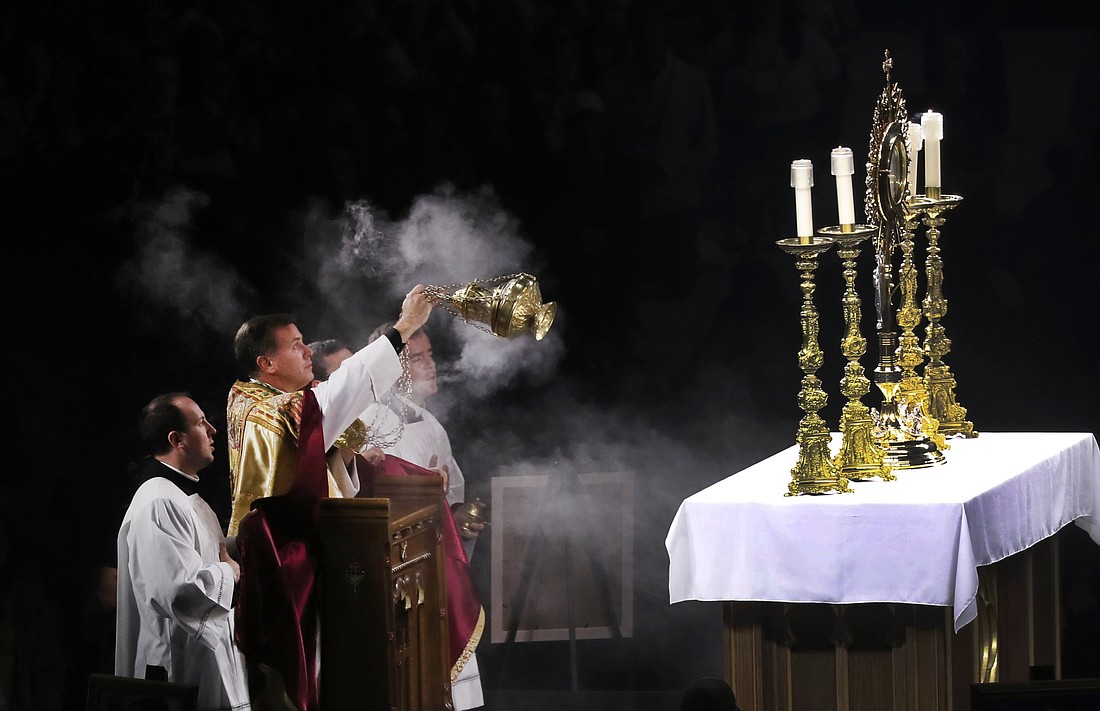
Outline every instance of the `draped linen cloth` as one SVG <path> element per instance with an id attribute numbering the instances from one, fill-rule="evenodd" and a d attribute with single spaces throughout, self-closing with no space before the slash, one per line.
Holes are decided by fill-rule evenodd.
<path id="1" fill-rule="evenodd" d="M 1031 546 L 1073 522 L 1092 525 L 1100 516 L 1100 449 L 1092 433 L 1013 432 L 982 432 L 979 438 L 952 440 L 945 464 L 924 469 L 898 471 L 898 480 L 853 482 L 854 494 L 784 497 L 791 467 L 797 459 L 797 444 L 687 497 L 680 505 L 667 536 L 670 601 L 772 601 L 806 603 L 897 602 L 951 607 L 956 632 L 977 616 L 978 567 L 992 564 Z"/>

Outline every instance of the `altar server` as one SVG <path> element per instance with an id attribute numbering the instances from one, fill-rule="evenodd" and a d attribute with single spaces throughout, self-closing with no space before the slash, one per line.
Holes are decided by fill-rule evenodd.
<path id="1" fill-rule="evenodd" d="M 214 431 L 198 404 L 184 393 L 169 393 L 156 397 L 143 409 L 140 426 L 142 439 L 149 455 L 141 464 L 142 483 L 134 494 L 117 536 L 118 562 L 115 675 L 157 679 L 198 686 L 198 709 L 250 709 L 244 661 L 234 642 L 233 600 L 241 570 L 229 555 L 217 516 L 197 492 L 200 471 L 214 461 Z"/>

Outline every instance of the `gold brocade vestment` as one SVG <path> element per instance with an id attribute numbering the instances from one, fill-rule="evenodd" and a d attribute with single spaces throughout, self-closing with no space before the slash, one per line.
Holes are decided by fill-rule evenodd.
<path id="1" fill-rule="evenodd" d="M 263 382 L 239 380 L 232 387 L 227 402 L 227 432 L 233 503 L 227 535 L 236 536 L 241 519 L 249 512 L 253 501 L 260 498 L 286 494 L 293 482 L 297 466 L 298 435 L 301 421 L 303 392 L 299 391 L 285 393 Z M 345 471 L 337 477 L 329 466 L 329 496 L 353 496 L 358 488 L 357 478 L 351 481 Z M 350 442 L 346 434 L 340 444 L 357 445 L 363 442 Z M 356 422 L 348 430 L 366 431 Z"/>

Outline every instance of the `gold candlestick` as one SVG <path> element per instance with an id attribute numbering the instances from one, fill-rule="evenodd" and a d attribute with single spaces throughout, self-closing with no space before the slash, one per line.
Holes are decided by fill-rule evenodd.
<path id="1" fill-rule="evenodd" d="M 848 481 L 838 470 L 832 460 L 830 452 L 831 435 L 823 420 L 817 413 L 827 402 L 827 396 L 815 374 L 823 362 L 823 354 L 818 340 L 819 318 L 813 302 L 814 283 L 813 272 L 816 268 L 819 255 L 829 250 L 834 242 L 830 237 L 783 239 L 776 242 L 781 249 L 797 258 L 796 267 L 801 273 L 800 287 L 803 297 L 800 315 L 802 334 L 802 345 L 798 355 L 799 366 L 804 373 L 798 397 L 799 406 L 806 413 L 799 424 L 796 440 L 799 446 L 798 462 L 791 471 L 792 477 L 786 496 L 805 494 L 821 494 L 833 491 L 852 493 Z"/>
<path id="2" fill-rule="evenodd" d="M 899 401 L 909 403 L 919 403 L 925 401 L 926 393 L 923 379 L 916 371 L 924 362 L 924 354 L 915 331 L 922 317 L 917 298 L 917 268 L 913 259 L 914 244 L 913 235 L 921 216 L 920 206 L 924 199 L 916 198 L 903 203 L 902 237 L 900 244 L 902 259 L 899 271 L 899 286 L 901 301 L 895 320 L 901 331 L 898 344 L 897 362 L 901 369 L 901 381 L 897 394 Z"/>
<path id="3" fill-rule="evenodd" d="M 921 216 L 926 199 L 916 196 L 903 204 L 902 238 L 900 248 L 903 255 L 900 270 L 900 281 L 901 303 L 896 316 L 896 323 L 903 328 L 898 343 L 897 362 L 901 369 L 901 381 L 894 398 L 910 412 L 921 433 L 926 436 L 941 450 L 949 449 L 942 434 L 938 433 L 938 422 L 928 414 L 926 386 L 922 375 L 916 371 L 925 362 L 925 355 L 915 331 L 923 317 L 918 305 L 917 292 L 918 270 L 913 257 L 914 246 L 913 235 Z"/>
<path id="4" fill-rule="evenodd" d="M 966 420 L 967 410 L 956 401 L 955 391 L 956 381 L 947 364 L 943 362 L 943 356 L 950 352 L 951 344 L 940 321 L 947 314 L 947 301 L 943 294 L 944 269 L 939 247 L 940 227 L 945 221 L 943 214 L 956 206 L 963 200 L 959 195 L 939 195 L 934 198 L 929 197 L 923 207 L 925 216 L 923 223 L 928 229 L 928 254 L 926 267 L 927 291 L 923 304 L 924 312 L 928 320 L 924 349 L 929 361 L 924 372 L 926 395 L 926 410 L 929 416 L 937 420 L 939 433 L 943 436 L 961 435 L 970 439 L 978 435 L 972 422 Z"/>
<path id="5" fill-rule="evenodd" d="M 888 481 L 897 479 L 885 462 L 886 444 L 875 436 L 875 427 L 868 408 L 862 401 L 862 397 L 869 392 L 870 383 L 859 360 L 866 352 L 867 342 L 860 332 L 861 310 L 860 299 L 855 288 L 856 260 L 860 253 L 859 245 L 875 232 L 875 227 L 864 225 L 822 227 L 818 234 L 836 240 L 838 256 L 843 260 L 845 287 L 843 310 L 846 332 L 841 342 L 841 351 L 848 359 L 844 375 L 840 381 L 841 391 L 848 399 L 842 411 L 839 429 L 842 434 L 842 442 L 838 453 L 833 461 L 840 473 L 850 480 L 860 480 L 875 477 Z"/>

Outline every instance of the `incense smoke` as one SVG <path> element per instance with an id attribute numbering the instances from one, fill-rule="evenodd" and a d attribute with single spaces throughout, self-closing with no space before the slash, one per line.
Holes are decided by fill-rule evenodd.
<path id="1" fill-rule="evenodd" d="M 217 334 L 233 333 L 243 320 L 245 311 L 240 298 L 250 290 L 240 280 L 235 270 L 214 253 L 197 249 L 192 243 L 193 222 L 197 213 L 209 205 L 209 197 L 203 193 L 178 188 L 169 192 L 160 203 L 141 205 L 137 210 L 136 251 L 134 257 L 122 264 L 117 274 L 117 282 L 163 309 L 189 322 L 196 323 Z"/>
<path id="2" fill-rule="evenodd" d="M 317 285 L 329 310 L 321 319 L 345 339 L 354 342 L 381 323 L 393 319 L 405 293 L 418 283 L 444 287 L 447 292 L 470 282 L 527 271 L 538 278 L 540 263 L 531 244 L 521 236 L 517 221 L 503 209 L 489 188 L 464 196 L 446 186 L 434 193 L 416 198 L 406 218 L 394 221 L 364 200 L 348 204 L 343 214 L 333 220 L 314 209 L 307 218 L 307 244 L 312 246 Z M 436 351 L 451 351 L 453 356 L 439 363 L 442 378 L 455 386 L 433 402 L 433 408 L 445 412 L 456 399 L 482 401 L 519 380 L 538 383 L 551 377 L 564 354 L 563 342 L 554 329 L 539 343 L 527 334 L 504 342 L 488 332 L 484 324 L 466 323 L 443 303 L 437 309 L 426 329 Z M 544 300 L 552 300 L 552 295 L 543 294 Z"/>

